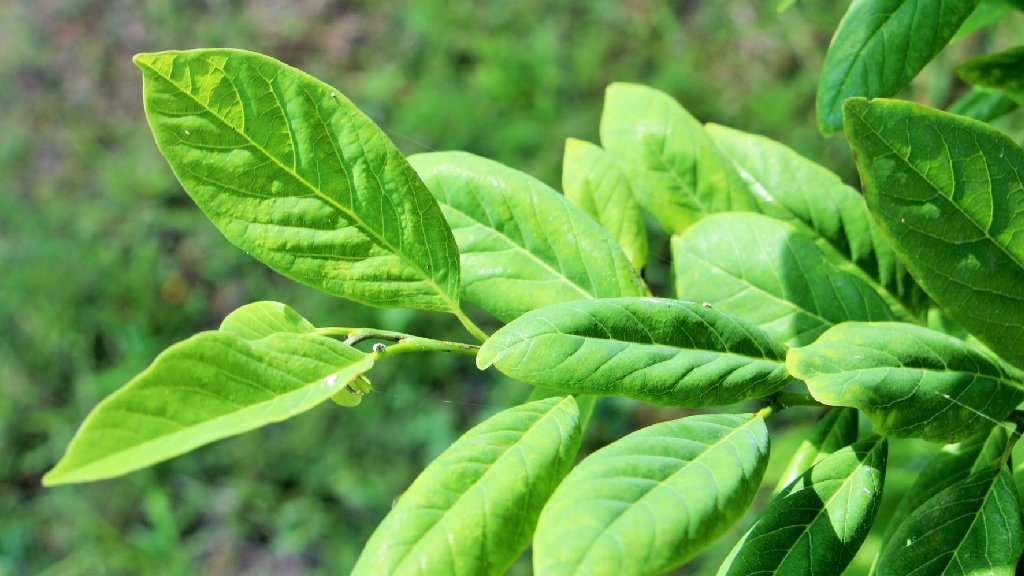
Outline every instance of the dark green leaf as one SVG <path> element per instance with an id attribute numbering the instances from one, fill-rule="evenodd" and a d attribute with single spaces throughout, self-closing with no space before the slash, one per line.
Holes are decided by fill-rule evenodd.
<path id="1" fill-rule="evenodd" d="M 171 347 L 159 355 L 151 365 L 122 388 L 101 402 L 87 417 L 59 463 L 43 479 L 49 485 L 97 480 L 121 475 L 173 457 L 217 440 L 290 418 L 330 398 L 372 367 L 374 358 L 331 338 L 288 330 L 253 338 L 253 331 L 241 336 L 237 329 L 250 330 L 242 316 L 273 309 L 286 312 L 278 317 L 264 314 L 276 325 L 295 320 L 290 309 L 261 303 L 234 313 L 227 330 L 201 333 Z"/>
<path id="2" fill-rule="evenodd" d="M 461 251 L 463 296 L 501 320 L 508 321 L 530 310 L 553 303 L 579 299 L 644 295 L 643 284 L 613 237 L 586 213 L 574 206 L 560 194 L 534 178 L 493 161 L 462 152 L 442 152 L 416 155 L 408 158 L 440 203 Z"/>
<path id="3" fill-rule="evenodd" d="M 786 351 L 755 327 L 719 311 L 688 302 L 651 298 L 621 298 L 569 302 L 546 307 L 526 314 L 496 332 L 482 345 L 476 361 L 481 370 L 493 364 L 506 375 L 535 385 L 571 393 L 627 396 L 656 404 L 694 407 L 731 404 L 745 399 L 762 397 L 780 389 L 789 379 L 782 362 Z"/>
<path id="4" fill-rule="evenodd" d="M 847 98 L 859 96 L 872 97 L 891 97 L 908 84 L 935 55 L 944 48 L 978 4 L 978 0 L 854 0 L 838 27 L 826 55 L 817 95 L 817 119 L 822 132 L 828 134 L 838 131 L 843 126 L 842 105 Z"/>
<path id="5" fill-rule="evenodd" d="M 756 494 L 768 460 L 769 441 L 763 419 L 755 415 L 697 415 L 651 426 L 631 434 L 587 457 L 567 476 L 541 514 L 534 540 L 534 566 L 536 575 L 579 574 L 637 576 L 660 574 L 678 565 L 710 542 L 743 514 Z"/>
<path id="6" fill-rule="evenodd" d="M 777 484 L 775 492 L 780 492 L 812 466 L 834 452 L 839 450 L 856 442 L 858 435 L 858 422 L 859 416 L 856 410 L 848 408 L 835 408 L 830 410 L 816 426 L 812 437 L 803 441 L 790 459 Z"/>
<path id="7" fill-rule="evenodd" d="M 371 537 L 353 571 L 353 575 L 429 574 L 502 575 L 528 545 L 542 507 L 573 463 L 580 441 L 580 424 L 575 400 L 570 396 L 550 398 L 518 406 L 501 412 L 469 431 L 426 468 L 399 500 Z"/>
<path id="8" fill-rule="evenodd" d="M 973 87 L 963 96 L 951 105 L 948 109 L 950 113 L 969 117 L 984 122 L 991 122 L 1013 111 L 1018 108 L 1018 104 L 1002 91 Z"/>
<path id="9" fill-rule="evenodd" d="M 1009 414 L 1024 396 L 1024 374 L 987 353 L 953 337 L 918 326 L 901 323 L 868 323 L 848 322 L 829 329 L 813 345 L 789 350 L 787 365 L 792 375 L 805 381 L 816 399 L 826 405 L 855 407 L 865 413 L 879 434 L 896 437 L 917 437 L 935 441 L 957 441 L 985 431 Z"/>
<path id="10" fill-rule="evenodd" d="M 366 304 L 450 311 L 458 308 L 459 269 L 457 248 L 438 206 L 399 151 L 371 121 L 337 91 L 306 74 L 269 57 L 239 50 L 214 49 L 136 55 L 135 61 L 143 73 L 146 114 L 159 147 L 185 189 L 228 240 L 277 271 L 299 282 Z"/>
<path id="11" fill-rule="evenodd" d="M 599 147 L 587 142 L 570 138 L 566 142 L 563 164 L 563 189 L 566 197 L 596 219 L 617 240 L 636 270 L 641 270 L 647 261 L 648 241 L 642 213 L 625 175 L 610 155 Z"/>
<path id="12" fill-rule="evenodd" d="M 843 448 L 820 461 L 799 477 L 774 498 L 755 523 L 737 544 L 719 571 L 720 576 L 747 576 L 753 574 L 790 575 L 801 574 L 829 576 L 842 574 L 868 534 L 880 502 L 886 468 L 887 442 L 878 436 Z"/>
<path id="13" fill-rule="evenodd" d="M 865 187 L 868 205 L 896 251 L 927 294 L 966 329 L 1007 360 L 1024 365 L 1024 151 L 1008 137 L 985 124 L 906 102 L 854 99 L 846 104 L 847 130 Z"/>
<path id="14" fill-rule="evenodd" d="M 957 67 L 957 72 L 964 80 L 972 85 L 1001 90 L 1014 99 L 1020 104 L 1024 104 L 1024 45 L 998 53 L 979 56 L 967 61 Z"/>
<path id="15" fill-rule="evenodd" d="M 633 84 L 613 83 L 607 89 L 600 130 L 602 147 L 620 160 L 640 204 L 657 219 L 664 229 L 671 233 L 680 233 L 694 222 L 711 213 L 727 211 L 754 210 L 755 206 L 738 174 L 705 133 L 701 124 L 667 94 L 648 87 Z"/>
<path id="16" fill-rule="evenodd" d="M 857 191 L 842 183 L 838 176 L 801 156 L 786 146 L 767 138 L 716 125 L 707 125 L 706 130 L 717 145 L 732 160 L 764 214 L 785 221 L 812 238 L 834 264 L 868 282 L 889 304 L 901 319 L 910 320 L 911 315 L 900 300 L 909 301 L 913 282 L 871 218 L 863 198 Z"/>
<path id="17" fill-rule="evenodd" d="M 740 317 L 758 326 L 772 338 L 793 345 L 808 344 L 830 326 L 848 320 L 890 320 L 896 318 L 884 299 L 863 279 L 834 265 L 811 239 L 786 223 L 758 214 L 735 213 L 716 215 L 706 218 L 672 241 L 673 264 L 677 298 L 710 303 L 720 310 Z"/>

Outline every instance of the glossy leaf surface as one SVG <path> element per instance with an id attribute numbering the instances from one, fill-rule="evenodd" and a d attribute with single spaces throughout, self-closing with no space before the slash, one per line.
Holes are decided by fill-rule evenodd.
<path id="1" fill-rule="evenodd" d="M 622 298 L 571 302 L 550 306 L 526 314 L 494 333 L 479 350 L 476 363 L 482 370 L 492 364 L 505 374 L 534 385 L 570 393 L 627 396 L 655 404 L 693 407 L 730 404 L 771 394 L 784 386 L 789 377 L 784 367 L 785 350 L 756 328 L 741 320 L 695 303 L 653 298 Z"/>
<path id="2" fill-rule="evenodd" d="M 647 262 L 648 240 L 641 209 L 626 177 L 612 156 L 594 144 L 570 138 L 566 142 L 563 164 L 562 180 L 564 193 L 569 200 L 595 218 L 617 241 L 631 261 L 636 270 L 641 270 Z"/>
<path id="3" fill-rule="evenodd" d="M 462 288 L 464 297 L 501 320 L 508 321 L 528 311 L 548 304 L 579 299 L 643 295 L 643 284 L 615 239 L 592 218 L 557 192 L 530 176 L 493 161 L 462 152 L 441 152 L 415 155 L 408 158 L 440 203 L 458 244 L 463 267 Z"/>
<path id="4" fill-rule="evenodd" d="M 747 576 L 753 574 L 785 575 L 798 574 L 829 576 L 842 574 L 867 536 L 881 500 L 887 457 L 887 442 L 876 436 L 870 439 L 845 447 L 823 459 L 799 477 L 775 497 L 737 544 L 718 572 L 720 576 Z"/>
<path id="5" fill-rule="evenodd" d="M 858 412 L 850 408 L 834 408 L 829 411 L 814 428 L 813 435 L 801 443 L 787 464 L 776 486 L 775 493 L 779 493 L 811 467 L 829 455 L 856 442 L 858 435 Z"/>
<path id="6" fill-rule="evenodd" d="M 1023 398 L 1021 372 L 978 349 L 950 336 L 921 327 L 902 323 L 863 323 L 849 322 L 830 328 L 813 345 L 789 350 L 787 365 L 792 374 L 806 382 L 812 395 L 825 405 L 857 407 L 871 420 L 877 433 L 897 437 L 913 437 L 950 442 L 964 439 L 990 429 L 993 422 L 1006 417 Z"/>
<path id="7" fill-rule="evenodd" d="M 580 442 L 579 414 L 574 399 L 570 396 L 544 399 L 505 410 L 470 430 L 426 468 L 399 500 L 368 542 L 354 570 L 353 575 L 428 574 L 479 575 L 503 574 L 529 543 L 541 508 L 572 465 Z"/>
<path id="8" fill-rule="evenodd" d="M 669 233 L 679 233 L 704 216 L 715 212 L 753 210 L 755 206 L 738 174 L 705 133 L 701 124 L 670 96 L 652 88 L 633 84 L 613 83 L 607 88 L 600 130 L 602 147 L 620 160 L 627 173 L 637 198 Z"/>
<path id="9" fill-rule="evenodd" d="M 967 61 L 957 67 L 957 73 L 967 82 L 973 85 L 1002 90 L 1020 103 L 1024 103 L 1024 45 L 997 53 L 979 56 Z"/>
<path id="10" fill-rule="evenodd" d="M 1012 576 L 1024 546 L 1024 531 L 1022 527 L 1018 500 L 1010 471 L 1004 466 L 997 466 L 974 474 L 946 488 L 927 501 L 905 519 L 893 535 L 891 543 L 877 559 L 874 576 L 903 576 L 910 574 L 925 576 L 941 576 L 984 574 Z"/>
<path id="11" fill-rule="evenodd" d="M 744 513 L 756 493 L 768 461 L 769 443 L 764 421 L 755 415 L 696 415 L 647 427 L 595 452 L 579 464 L 560 485 L 541 514 L 534 540 L 534 569 L 539 576 L 573 574 L 645 576 L 659 574 L 677 566 L 713 540 Z"/>
<path id="12" fill-rule="evenodd" d="M 886 97 L 894 95 L 909 83 L 932 58 L 945 47 L 977 5 L 979 0 L 854 0 L 840 23 L 826 55 L 819 84 L 816 103 L 818 123 L 823 133 L 830 134 L 843 127 L 842 106 L 845 99 L 852 97 Z"/>
<path id="13" fill-rule="evenodd" d="M 372 121 L 333 88 L 300 71 L 269 57 L 239 50 L 213 49 L 136 55 L 135 61 L 143 73 L 146 114 L 158 145 L 183 187 L 229 241 L 285 276 L 336 295 L 367 304 L 450 311 L 457 308 L 459 280 L 458 250 L 438 206 L 402 155 Z"/>
<path id="14" fill-rule="evenodd" d="M 810 343 L 833 324 L 849 320 L 890 320 L 896 317 L 886 302 L 867 281 L 834 265 L 811 239 L 787 224 L 763 215 L 734 213 L 716 215 L 706 218 L 672 240 L 673 265 L 677 298 L 711 303 L 715 308 L 740 317 L 758 326 L 773 338 L 791 345 Z"/>
<path id="15" fill-rule="evenodd" d="M 791 149 L 771 139 L 716 125 L 708 125 L 706 129 L 719 148 L 732 160 L 764 214 L 786 222 L 812 237 L 833 263 L 867 281 L 903 317 L 909 320 L 910 316 L 900 301 L 910 289 L 913 282 L 871 218 L 861 194 L 841 181 L 838 176 L 818 164 L 808 160 Z"/>
<path id="16" fill-rule="evenodd" d="M 121 475 L 173 457 L 206 444 L 295 416 L 330 398 L 373 366 L 373 357 L 333 339 L 289 329 L 309 324 L 289 308 L 274 302 L 251 304 L 229 315 L 223 330 L 200 333 L 163 351 L 149 367 L 116 392 L 102 401 L 87 417 L 58 465 L 43 478 L 47 485 L 97 480 Z M 285 327 L 284 331 L 273 331 L 271 327 Z"/>
<path id="17" fill-rule="evenodd" d="M 854 150 L 869 206 L 900 258 L 931 298 L 971 333 L 1005 359 L 1024 367 L 1024 152 L 1014 141 L 986 124 L 905 102 L 855 99 L 846 104 L 847 133 Z"/>

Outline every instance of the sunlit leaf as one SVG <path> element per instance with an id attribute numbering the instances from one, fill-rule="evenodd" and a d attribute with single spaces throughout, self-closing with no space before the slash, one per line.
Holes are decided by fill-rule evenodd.
<path id="1" fill-rule="evenodd" d="M 459 269 L 457 248 L 438 206 L 402 155 L 377 126 L 335 89 L 298 70 L 263 55 L 229 48 L 137 54 L 135 61 L 143 73 L 146 114 L 158 145 L 184 188 L 228 240 L 277 271 L 297 281 L 366 304 L 450 311 L 458 308 Z"/>
<path id="2" fill-rule="evenodd" d="M 979 0 L 854 0 L 839 25 L 826 55 L 818 88 L 816 107 L 818 122 L 822 132 L 828 134 L 839 130 L 843 127 L 842 104 L 848 98 L 857 96 L 872 97 L 886 97 L 894 95 L 911 81 L 936 54 L 944 48 L 978 4 Z"/>
<path id="3" fill-rule="evenodd" d="M 747 576 L 753 574 L 788 574 L 841 575 L 859 549 L 870 529 L 881 499 L 887 456 L 887 443 L 882 437 L 876 437 L 845 447 L 823 459 L 796 479 L 775 497 L 737 544 L 719 571 L 719 576 Z"/>
<path id="4" fill-rule="evenodd" d="M 927 294 L 979 340 L 1008 360 L 1024 367 L 1024 151 L 1014 141 L 986 124 L 905 102 L 855 99 L 846 104 L 847 133 L 856 156 L 869 207 L 896 251 Z"/>
<path id="5" fill-rule="evenodd" d="M 528 311 L 548 304 L 579 299 L 644 295 L 643 284 L 615 239 L 592 218 L 557 192 L 530 176 L 490 160 L 462 152 L 442 152 L 415 155 L 408 158 L 440 203 L 457 241 L 462 261 L 462 288 L 464 298 L 506 322 Z"/>
<path id="6" fill-rule="evenodd" d="M 744 513 L 755 495 L 767 464 L 769 447 L 767 431 L 763 419 L 754 415 L 696 415 L 647 427 L 597 451 L 581 462 L 562 482 L 541 514 L 533 544 L 535 573 L 543 576 L 569 574 L 640 576 L 660 574 L 675 567 L 707 545 Z"/>
<path id="7" fill-rule="evenodd" d="M 353 571 L 353 575 L 381 576 L 395 574 L 454 574 L 477 575 L 504 574 L 530 541 L 541 508 L 572 465 L 580 442 L 579 414 L 574 399 L 569 396 L 544 399 L 505 410 L 470 430 L 427 467 L 399 500 L 371 537 Z"/>
<path id="8" fill-rule="evenodd" d="M 786 223 L 758 214 L 735 213 L 716 215 L 706 218 L 672 240 L 673 266 L 677 298 L 711 303 L 715 308 L 740 317 L 764 330 L 773 339 L 795 345 L 808 344 L 831 325 L 848 320 L 890 320 L 896 317 L 886 302 L 866 280 L 833 264 L 810 238 Z"/>
<path id="9" fill-rule="evenodd" d="M 958 441 L 987 430 L 1010 413 L 1024 396 L 1024 373 L 1000 361 L 991 355 L 956 338 L 915 325 L 900 323 L 868 323 L 848 322 L 829 329 L 814 344 L 789 350 L 787 365 L 792 375 L 805 381 L 814 397 L 825 405 L 857 407 L 870 419 L 877 433 L 895 437 L 916 437 L 937 441 Z"/>
<path id="10" fill-rule="evenodd" d="M 536 385 L 569 393 L 627 396 L 656 404 L 694 407 L 732 404 L 745 399 L 761 397 L 779 390 L 790 379 L 783 365 L 784 348 L 744 321 L 698 304 L 655 298 L 621 298 L 569 302 L 546 307 L 526 314 L 494 333 L 481 348 L 476 363 L 482 369 L 492 365 L 511 377 Z"/>
<path id="11" fill-rule="evenodd" d="M 780 492 L 812 466 L 834 452 L 854 443 L 858 437 L 858 422 L 859 416 L 856 410 L 848 408 L 833 408 L 815 426 L 812 437 L 804 440 L 790 459 L 780 477 L 775 490 L 776 493 Z"/>

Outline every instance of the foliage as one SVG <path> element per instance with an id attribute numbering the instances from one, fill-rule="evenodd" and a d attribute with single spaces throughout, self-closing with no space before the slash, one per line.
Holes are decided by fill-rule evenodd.
<path id="1" fill-rule="evenodd" d="M 404 159 L 384 135 L 335 90 L 271 58 L 234 49 L 141 54 L 147 113 L 159 146 L 186 189 L 227 238 L 282 274 L 358 302 L 450 312 L 483 346 L 373 328 L 317 328 L 280 303 L 243 306 L 216 332 L 201 334 L 162 353 L 150 368 L 95 409 L 46 483 L 57 484 L 119 475 L 202 444 L 298 413 L 332 396 L 349 406 L 372 389 L 362 374 L 402 353 L 465 352 L 552 397 L 504 410 L 469 432 L 425 471 L 370 540 L 357 571 L 503 573 L 533 537 L 537 573 L 662 573 L 691 558 L 741 516 L 754 500 L 769 457 L 767 419 L 799 405 L 835 406 L 834 424 L 856 407 L 870 419 L 877 435 L 859 441 L 845 424 L 839 437 L 822 428 L 813 447 L 796 455 L 795 474 L 729 556 L 721 573 L 755 569 L 839 572 L 853 559 L 878 513 L 890 438 L 910 437 L 989 448 L 997 455 L 978 459 L 970 474 L 908 508 L 878 555 L 878 573 L 900 573 L 927 560 L 929 570 L 1013 572 L 1024 545 L 1018 497 L 1007 463 L 1018 433 L 998 432 L 1021 421 L 1014 409 L 1024 393 L 1019 286 L 1024 285 L 1018 169 L 1024 150 L 989 126 L 911 103 L 842 97 L 846 131 L 864 182 L 865 200 L 830 174 L 770 140 L 708 130 L 667 95 L 646 87 L 613 83 L 608 92 L 600 137 L 617 195 L 630 194 L 620 214 L 575 192 L 566 199 L 522 173 L 474 156 L 445 152 Z M 616 395 L 687 409 L 765 400 L 757 414 L 697 415 L 651 426 L 616 441 L 569 470 L 586 420 L 576 407 L 593 401 L 588 395 Z M 677 300 L 654 298 L 640 275 L 645 232 L 636 228 L 636 206 L 652 212 L 672 238 Z M 462 307 L 473 303 L 505 325 L 489 337 Z M 855 2 L 836 36 L 862 23 L 864 2 Z M 856 66 L 874 66 L 892 55 L 856 50 Z M 793 172 L 809 174 L 810 189 L 790 193 Z M 823 83 L 847 62 L 841 54 L 827 59 Z M 957 522 L 946 523 L 949 507 L 958 509 Z M 911 80 L 900 76 L 886 91 Z"/>

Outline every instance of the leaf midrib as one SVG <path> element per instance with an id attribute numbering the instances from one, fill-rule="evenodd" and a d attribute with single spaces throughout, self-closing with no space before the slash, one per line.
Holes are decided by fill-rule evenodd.
<path id="1" fill-rule="evenodd" d="M 256 142 L 243 130 L 237 128 L 187 90 L 146 62 L 139 58 L 138 63 L 151 71 L 155 77 L 159 78 L 189 98 L 229 129 L 244 139 L 254 148 L 275 164 L 283 171 L 309 190 L 316 196 L 342 213 L 373 240 L 393 254 L 400 257 L 405 263 L 415 270 L 452 310 L 459 310 L 459 306 L 436 281 L 433 276 L 428 274 L 417 262 L 405 256 L 404 252 L 397 250 L 382 236 L 366 224 L 356 212 L 347 208 L 314 186 L 295 171 L 290 169 L 261 145 Z M 348 168 L 339 158 L 339 165 L 343 168 L 353 191 L 355 187 Z M 222 70 L 225 78 L 233 84 L 235 79 L 230 78 L 225 70 Z M 278 106 L 283 108 L 275 93 L 275 101 Z M 291 127 L 288 126 L 289 135 L 294 140 Z M 241 96 L 238 97 L 239 105 L 244 106 Z M 332 146 L 337 154 L 337 147 L 332 139 Z M 375 170 L 370 170 L 376 178 Z"/>

